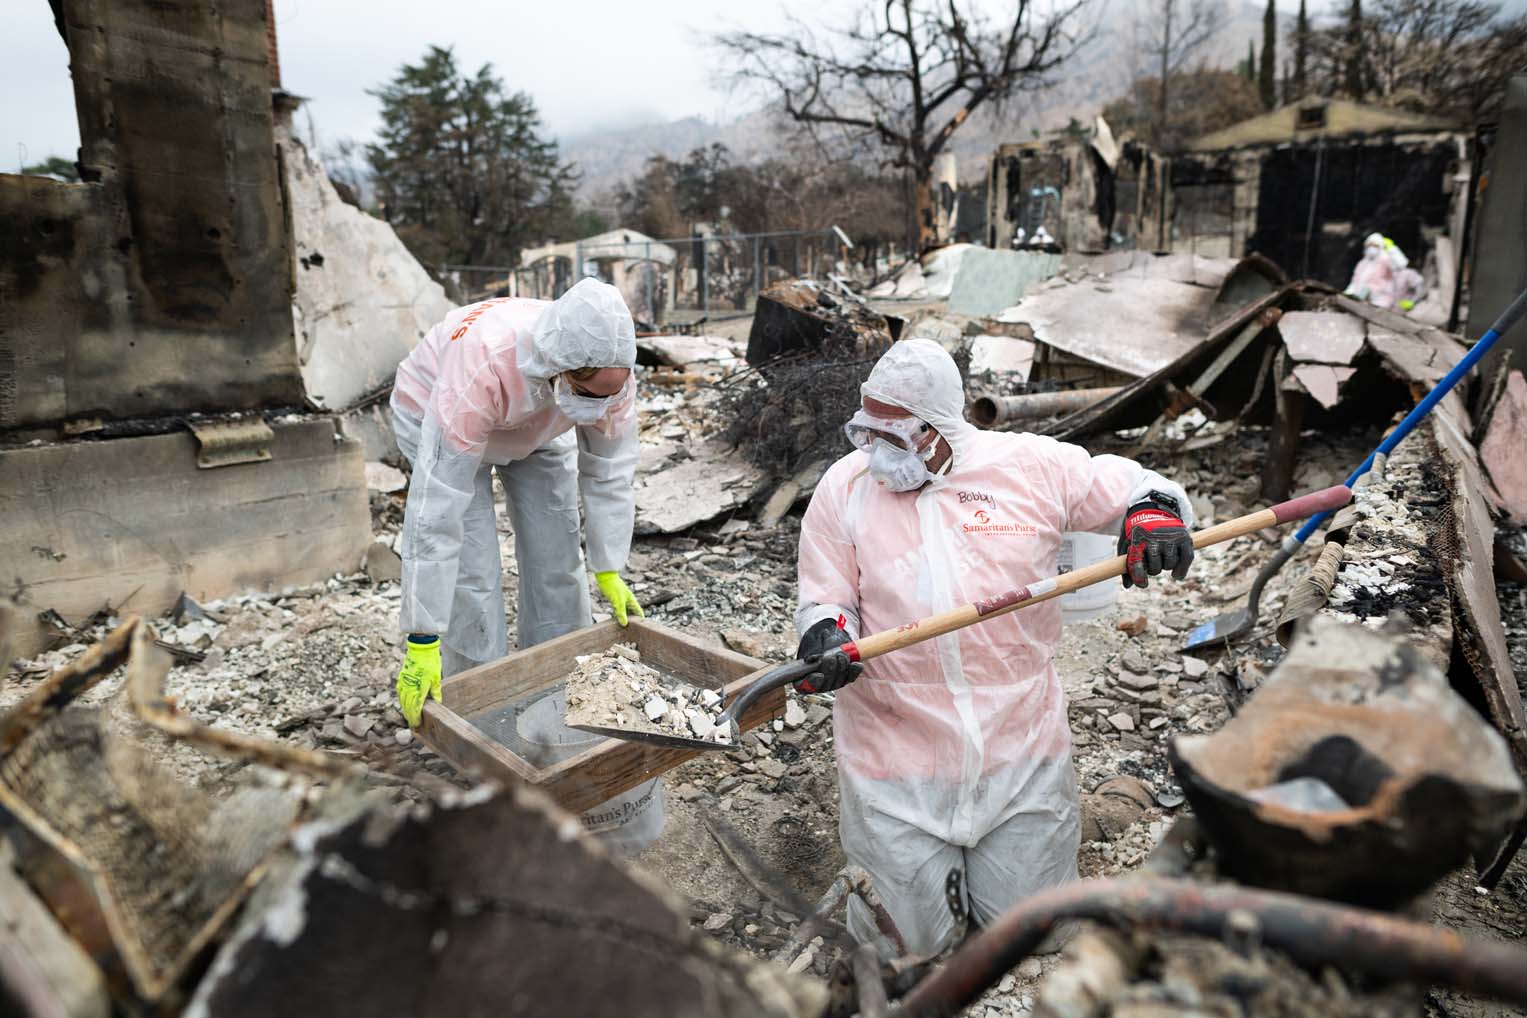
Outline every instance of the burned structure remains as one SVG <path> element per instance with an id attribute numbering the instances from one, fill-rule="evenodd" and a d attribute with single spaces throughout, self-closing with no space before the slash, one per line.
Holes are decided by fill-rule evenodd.
<path id="1" fill-rule="evenodd" d="M 0 547 L 0 568 L 18 601 L 66 628 L 121 606 L 156 614 L 185 591 L 200 598 L 306 584 L 356 569 L 370 541 L 362 468 L 373 433 L 322 413 L 357 406 L 388 381 L 396 361 L 449 304 L 383 225 L 342 203 L 289 129 L 290 98 L 280 91 L 268 4 L 180 7 L 73 0 L 54 4 L 56 24 L 70 56 L 81 137 L 78 183 L 0 173 L 0 508 L 8 522 Z M 338 290 L 375 287 L 381 311 L 335 296 Z M 25 627 L 18 639 L 30 651 L 50 639 L 47 627 Z"/>
<path id="2" fill-rule="evenodd" d="M 1339 289 L 1345 287 L 1368 234 L 1381 231 L 1417 260 L 1440 244 L 1437 262 L 1438 285 L 1450 296 L 1456 281 L 1469 180 L 1467 136 L 1447 120 L 1360 105 L 1341 99 L 1306 99 L 1193 141 L 1189 151 L 1172 159 L 1173 248 L 1236 257 L 1254 252 L 1272 260 L 1292 276 L 1320 281 Z"/>
<path id="3" fill-rule="evenodd" d="M 584 273 L 610 278 L 635 318 L 629 593 L 644 609 L 623 621 L 598 606 L 572 630 L 446 676 L 413 716 L 400 710 L 399 656 L 400 625 L 409 480 L 385 407 L 397 364 L 453 304 L 385 222 L 345 200 L 301 138 L 298 97 L 281 87 L 270 0 L 56 0 L 50 6 L 75 77 L 81 183 L 0 174 L 0 1013 L 27 1018 L 305 1014 L 1062 1018 L 1490 1016 L 1527 1005 L 1527 390 L 1521 330 L 1485 331 L 1527 307 L 1527 246 L 1509 227 L 1527 196 L 1527 75 L 1516 79 L 1481 166 L 1453 125 L 1335 100 L 1299 102 L 1206 138 L 1171 160 L 1096 123 L 1077 136 L 1001 147 L 988 165 L 986 245 L 954 242 L 899 268 L 855 265 L 837 227 L 662 242 L 625 230 L 529 250 L 520 268 L 482 267 L 481 294 L 552 296 Z M 850 634 L 858 688 L 796 685 L 824 667 L 797 632 L 805 510 L 822 478 L 855 449 L 936 451 L 938 425 L 894 416 L 906 447 L 865 436 L 863 381 L 911 339 L 965 388 L 965 413 L 997 450 L 1066 443 L 1082 477 L 1090 454 L 1126 457 L 1180 485 L 1196 521 L 1171 537 L 1196 553 L 1187 575 L 1121 585 L 1129 536 L 1071 532 L 1065 500 L 1036 580 L 990 575 L 964 545 L 935 612 Z M 849 695 L 882 695 L 875 661 L 1053 599 L 1058 612 L 1043 682 L 1076 793 L 1075 879 L 980 917 L 967 857 L 927 878 L 952 943 L 920 955 L 886 879 L 845 852 L 838 825 L 856 805 L 836 770 Z M 1409 245 L 1443 296 L 1405 314 L 1341 292 L 1369 232 Z M 981 541 L 1032 541 L 1034 524 L 984 519 L 1009 507 L 928 465 L 901 494 L 948 498 Z M 973 219 L 950 158 L 940 161 L 930 235 L 957 242 Z M 505 589 L 520 576 L 514 514 L 491 507 Z M 896 751 L 878 780 L 934 782 Z M 700 316 L 665 330 L 666 314 L 694 296 Z M 920 555 L 937 522 L 898 538 Z M 850 458 L 855 484 L 884 475 Z M 528 617 L 511 592 L 503 620 Z M 930 698 L 959 692 L 930 675 Z"/>

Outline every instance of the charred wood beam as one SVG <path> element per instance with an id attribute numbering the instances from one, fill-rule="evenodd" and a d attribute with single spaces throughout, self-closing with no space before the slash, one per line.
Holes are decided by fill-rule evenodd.
<path id="1" fill-rule="evenodd" d="M 1296 895 L 1230 886 L 1206 886 L 1183 880 L 1130 878 L 1079 882 L 1033 896 L 1010 909 L 904 997 L 900 1013 L 918 1018 L 941 1018 L 958 1014 L 1036 949 L 1061 920 L 1089 919 L 1121 930 L 1159 930 L 1221 938 L 1232 934 L 1232 916 L 1238 916 L 1235 933 L 1243 936 L 1242 922 L 1252 916 L 1260 941 L 1310 968 L 1332 966 L 1381 980 L 1440 985 L 1522 1006 L 1527 1005 L 1527 948 L 1504 942 L 1469 939 L 1451 930 Z"/>
<path id="2" fill-rule="evenodd" d="M 1275 363 L 1274 390 L 1276 413 L 1262 474 L 1261 493 L 1264 499 L 1275 502 L 1286 499 L 1291 491 L 1306 401 L 1304 392 L 1286 388 L 1284 382 L 1288 375 L 1287 358 L 1285 353 L 1280 352 Z"/>

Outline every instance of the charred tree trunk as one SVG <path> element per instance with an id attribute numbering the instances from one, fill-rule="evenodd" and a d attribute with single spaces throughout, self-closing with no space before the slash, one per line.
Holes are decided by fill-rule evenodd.
<path id="1" fill-rule="evenodd" d="M 936 223 L 935 194 L 931 159 L 920 159 L 913 171 L 913 194 L 917 249 L 919 254 L 926 253 L 939 243 Z"/>

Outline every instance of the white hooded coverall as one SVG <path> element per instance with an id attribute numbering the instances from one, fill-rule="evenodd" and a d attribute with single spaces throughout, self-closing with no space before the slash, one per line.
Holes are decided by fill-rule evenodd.
<path id="1" fill-rule="evenodd" d="M 585 278 L 555 302 L 502 297 L 457 309 L 430 331 L 399 367 L 391 403 L 399 447 L 413 466 L 402 538 L 403 573 L 400 625 L 403 632 L 441 636 L 443 673 L 448 675 L 507 654 L 502 572 L 492 491 L 492 471 L 496 468 L 507 495 L 519 573 L 518 630 L 521 649 L 591 624 L 591 608 L 580 543 L 579 493 L 588 514 L 586 541 L 590 568 L 596 572 L 622 570 L 628 557 L 634 516 L 633 482 L 638 453 L 634 377 L 628 380 L 606 415 L 593 425 L 577 427 L 555 405 L 551 380 L 561 372 L 586 367 L 634 367 L 635 326 L 616 288 Z"/>
<path id="2" fill-rule="evenodd" d="M 869 661 L 860 679 L 836 693 L 834 728 L 840 787 L 840 835 L 847 858 L 866 868 L 914 954 L 942 950 L 955 930 L 943 893 L 950 869 L 962 869 L 970 914 L 983 925 L 1027 895 L 1075 879 L 1079 836 L 1078 795 L 1064 695 L 1052 658 L 1062 630 L 1057 598 Z M 822 618 L 844 617 L 850 637 L 876 633 L 1053 576 L 1064 531 L 1116 532 L 1128 507 L 1154 489 L 1176 497 L 1191 527 L 1191 511 L 1183 489 L 1132 461 L 1033 435 L 978 431 L 963 419 L 963 384 L 952 358 L 932 340 L 894 343 L 862 386 L 862 395 L 906 409 L 935 428 L 952 446 L 951 467 L 919 490 L 899 493 L 882 488 L 867 472 L 869 456 L 857 450 L 834 463 L 816 490 L 803 520 L 799 551 L 801 633 Z M 863 903 L 851 898 L 848 925 L 860 942 L 882 942 Z"/>

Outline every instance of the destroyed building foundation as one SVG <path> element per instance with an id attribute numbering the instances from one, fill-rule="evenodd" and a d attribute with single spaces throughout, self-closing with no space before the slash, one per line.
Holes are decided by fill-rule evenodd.
<path id="1" fill-rule="evenodd" d="M 339 409 L 390 378 L 390 372 L 346 390 L 322 367 L 347 354 L 334 322 L 315 319 L 334 310 L 297 281 L 297 272 L 324 272 L 322 252 L 305 249 L 299 267 L 287 162 L 308 157 L 276 128 L 280 95 L 269 44 L 270 8 L 261 3 L 177 6 L 73 0 L 53 5 L 70 60 L 80 126 L 79 183 L 0 174 L 0 496 L 9 525 L 0 539 L 0 568 L 10 593 L 33 618 L 48 611 L 67 628 L 121 607 L 157 614 L 185 591 L 206 599 L 244 590 L 298 586 L 357 571 L 370 538 L 360 445 L 331 418 L 308 416 L 317 404 Z M 18 645 L 27 653 L 62 635 L 40 626 L 23 626 Z M 309 227 L 304 205 L 303 243 L 333 236 Z M 307 315 L 300 344 L 292 314 L 298 304 Z M 412 344 L 420 325 L 400 334 L 400 349 Z M 314 360 L 315 329 L 327 332 Z"/>

